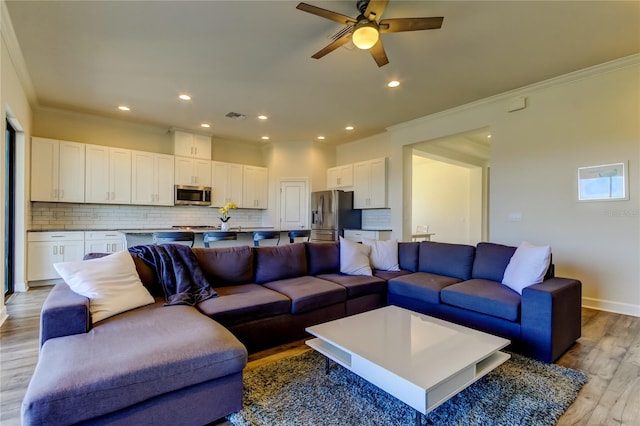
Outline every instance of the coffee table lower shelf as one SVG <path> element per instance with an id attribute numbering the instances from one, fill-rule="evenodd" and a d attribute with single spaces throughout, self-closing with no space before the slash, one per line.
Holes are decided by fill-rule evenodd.
<path id="1" fill-rule="evenodd" d="M 316 338 L 306 341 L 306 344 L 329 359 L 344 367 L 409 405 L 420 413 L 425 415 L 509 359 L 510 355 L 499 350 L 479 362 L 464 369 L 452 376 L 428 389 L 420 388 L 406 379 L 399 377 L 387 370 L 355 355 L 343 350 L 320 338 Z"/>

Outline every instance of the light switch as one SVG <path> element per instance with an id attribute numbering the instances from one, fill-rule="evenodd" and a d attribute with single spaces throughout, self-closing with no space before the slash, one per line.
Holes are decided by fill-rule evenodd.
<path id="1" fill-rule="evenodd" d="M 522 220 L 522 213 L 520 212 L 512 212 L 508 214 L 508 220 L 511 222 L 521 222 Z"/>

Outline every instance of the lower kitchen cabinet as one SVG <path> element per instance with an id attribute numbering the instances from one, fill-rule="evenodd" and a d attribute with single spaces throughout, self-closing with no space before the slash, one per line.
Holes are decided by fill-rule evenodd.
<path id="1" fill-rule="evenodd" d="M 389 240 L 391 237 L 391 231 L 367 230 L 352 230 L 344 229 L 344 238 L 351 241 L 358 242 L 362 242 L 363 237 L 364 238 L 372 240 Z"/>
<path id="2" fill-rule="evenodd" d="M 82 260 L 84 256 L 84 232 L 69 231 L 71 232 L 28 232 L 28 240 L 27 281 L 33 281 L 46 280 L 60 278 L 53 265 L 54 263 L 70 261 Z"/>
<path id="3" fill-rule="evenodd" d="M 113 253 L 124 250 L 126 247 L 126 240 L 124 234 L 120 232 L 106 232 L 89 231 L 85 232 L 84 245 L 84 254 L 93 253 Z"/>

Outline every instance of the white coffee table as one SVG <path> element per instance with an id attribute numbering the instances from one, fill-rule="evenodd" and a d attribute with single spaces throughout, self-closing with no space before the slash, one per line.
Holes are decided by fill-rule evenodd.
<path id="1" fill-rule="evenodd" d="M 305 330 L 316 337 L 305 343 L 312 348 L 412 407 L 428 418 L 428 413 L 509 359 L 510 355 L 499 351 L 509 344 L 508 340 L 394 306 L 389 306 L 347 317 L 310 327 Z M 416 419 L 422 423 L 421 416 L 417 414 Z"/>

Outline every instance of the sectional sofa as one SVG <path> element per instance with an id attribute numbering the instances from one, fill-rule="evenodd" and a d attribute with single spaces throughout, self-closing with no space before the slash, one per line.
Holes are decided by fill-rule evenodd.
<path id="1" fill-rule="evenodd" d="M 393 270 L 374 270 L 371 276 L 341 274 L 340 244 L 310 242 L 271 247 L 192 248 L 204 275 L 218 294 L 193 306 L 164 306 L 154 270 L 134 255 L 136 271 L 144 285 L 157 297 L 154 303 L 122 313 L 92 324 L 89 299 L 75 293 L 64 283 L 56 284 L 42 308 L 40 358 L 23 402 L 23 425 L 84 423 L 100 424 L 141 423 L 168 424 L 205 424 L 238 410 L 242 403 L 242 373 L 248 353 L 302 338 L 308 326 L 392 304 L 446 319 L 511 339 L 515 350 L 550 363 L 567 350 L 580 335 L 581 282 L 574 279 L 553 277 L 553 264 L 542 282 L 523 289 L 522 296 L 501 284 L 502 276 L 516 248 L 490 243 L 480 243 L 477 247 L 433 242 L 397 243 L 398 267 Z"/>

